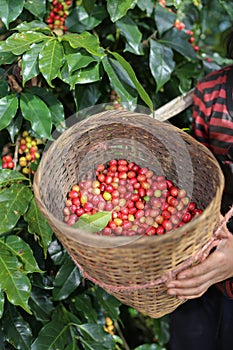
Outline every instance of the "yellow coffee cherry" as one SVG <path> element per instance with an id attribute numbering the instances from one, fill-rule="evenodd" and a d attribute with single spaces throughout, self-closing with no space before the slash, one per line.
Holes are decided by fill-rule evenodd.
<path id="1" fill-rule="evenodd" d="M 24 132 L 23 130 L 22 137 L 24 138 L 28 136 L 29 134 L 27 130 L 25 130 Z"/>
<path id="2" fill-rule="evenodd" d="M 28 175 L 30 173 L 30 169 L 26 167 L 25 166 L 22 170 L 22 172 L 23 174 Z"/>

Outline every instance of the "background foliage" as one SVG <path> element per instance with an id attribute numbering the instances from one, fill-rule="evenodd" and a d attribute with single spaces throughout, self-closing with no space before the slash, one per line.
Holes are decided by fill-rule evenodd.
<path id="1" fill-rule="evenodd" d="M 148 0 L 82 0 L 76 1 L 16 0 L 1 0 L 0 9 L 0 148 L 2 160 L 0 174 L 0 349 L 67 349 L 114 349 L 161 350 L 168 349 L 169 331 L 169 315 L 157 320 L 141 315 L 135 310 L 124 305 L 98 287 L 83 279 L 79 271 L 55 237 L 52 230 L 37 209 L 32 189 L 33 176 L 47 141 L 52 139 L 52 134 L 55 129 L 61 132 L 66 129 L 66 118 L 83 109 L 98 104 L 111 102 L 114 108 L 126 107 L 132 110 L 139 104 L 152 110 L 156 109 L 177 96 L 188 92 L 202 76 L 213 70 L 230 63 L 225 57 L 224 38 L 231 28 L 233 15 L 232 7 L 229 1 L 215 0 L 160 1 Z M 189 128 L 191 112 L 188 110 L 170 120 L 181 128 Z"/>

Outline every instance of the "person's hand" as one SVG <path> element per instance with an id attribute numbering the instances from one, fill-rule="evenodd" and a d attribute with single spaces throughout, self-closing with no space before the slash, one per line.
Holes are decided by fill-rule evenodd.
<path id="1" fill-rule="evenodd" d="M 181 272 L 177 275 L 175 280 L 169 281 L 167 284 L 167 294 L 175 296 L 179 299 L 193 299 L 199 297 L 205 293 L 210 286 L 233 276 L 233 235 L 224 227 L 219 234 L 219 238 L 223 238 L 222 239 L 216 250 L 207 257 L 204 261 L 197 265 L 189 268 Z"/>

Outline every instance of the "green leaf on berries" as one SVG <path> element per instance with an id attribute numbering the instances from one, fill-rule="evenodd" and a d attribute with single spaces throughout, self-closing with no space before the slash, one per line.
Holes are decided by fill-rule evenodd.
<path id="1" fill-rule="evenodd" d="M 29 203 L 32 197 L 32 193 L 31 189 L 26 186 L 22 184 L 12 184 L 10 187 L 5 189 L 0 192 L 0 215 L 1 219 L 0 224 L 0 234 L 5 233 L 9 231 L 14 228 L 17 223 L 19 219 L 26 211 L 28 209 Z"/>
<path id="2" fill-rule="evenodd" d="M 7 127 L 10 123 L 12 119 L 15 115 L 17 111 L 18 107 L 18 99 L 16 95 L 14 94 L 10 95 L 8 95 L 0 99 L 0 117 L 1 115 L 0 122 L 0 130 L 1 130 Z"/>
<path id="3" fill-rule="evenodd" d="M 30 205 L 29 209 L 25 215 L 24 214 L 24 219 L 27 221 L 28 225 L 28 231 L 32 234 L 36 235 L 38 239 L 38 241 L 40 245 L 43 249 L 45 257 L 47 256 L 47 251 L 48 247 L 51 242 L 53 233 L 53 231 L 48 223 L 46 219 L 38 208 L 36 204 L 36 202 L 34 198 L 30 201 Z"/>
<path id="4" fill-rule="evenodd" d="M 47 41 L 45 45 L 43 47 L 39 55 L 39 67 L 40 71 L 48 83 L 51 87 L 55 87 L 52 84 L 52 80 L 56 78 L 57 77 L 63 62 L 64 55 L 63 48 L 61 44 L 58 40 L 54 39 L 52 41 L 52 39 L 48 41 Z"/>
<path id="5" fill-rule="evenodd" d="M 27 120 L 31 122 L 32 129 L 39 135 L 43 138 L 44 137 L 48 139 L 51 139 L 51 135 L 52 121 L 51 114 L 49 109 L 42 99 L 32 94 L 28 93 L 21 93 L 20 102 L 20 106 L 23 117 Z"/>
<path id="6" fill-rule="evenodd" d="M 9 185 L 15 182 L 29 181 L 23 174 L 17 171 L 16 171 L 9 169 L 0 169 L 0 189 Z"/>
<path id="7" fill-rule="evenodd" d="M 10 23 L 16 19 L 21 13 L 23 9 L 24 5 L 24 0 L 11 1 L 7 0 L 1 0 L 0 5 L 0 18 L 8 30 L 9 26 L 9 22 Z"/>
<path id="8" fill-rule="evenodd" d="M 76 223 L 71 226 L 73 227 L 85 231 L 92 233 L 96 233 L 100 231 L 104 228 L 106 227 L 112 216 L 112 213 L 107 211 L 102 211 L 104 212 L 98 212 L 94 214 L 83 214 Z"/>

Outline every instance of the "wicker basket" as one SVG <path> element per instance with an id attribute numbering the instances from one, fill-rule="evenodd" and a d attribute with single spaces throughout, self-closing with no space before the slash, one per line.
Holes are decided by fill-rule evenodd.
<path id="1" fill-rule="evenodd" d="M 223 188 L 223 175 L 215 159 L 208 150 L 186 133 L 168 123 L 158 121 L 144 114 L 124 111 L 104 111 L 79 122 L 68 129 L 57 139 L 43 155 L 34 180 L 34 190 L 37 204 L 48 220 L 56 235 L 72 258 L 89 278 L 124 303 L 151 317 L 157 318 L 169 313 L 184 302 L 166 294 L 165 282 L 169 275 L 176 274 L 180 267 L 203 248 L 209 241 L 219 221 L 220 204 Z M 87 233 L 71 227 L 63 222 L 63 211 L 65 199 L 72 185 L 79 181 L 93 176 L 95 166 L 99 163 L 103 163 L 114 158 L 123 158 L 133 161 L 142 166 L 147 166 L 158 174 L 162 173 L 179 186 L 186 189 L 192 199 L 196 201 L 199 207 L 205 209 L 202 214 L 185 225 L 161 236 L 110 237 Z"/>

